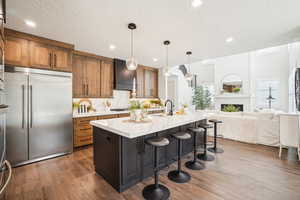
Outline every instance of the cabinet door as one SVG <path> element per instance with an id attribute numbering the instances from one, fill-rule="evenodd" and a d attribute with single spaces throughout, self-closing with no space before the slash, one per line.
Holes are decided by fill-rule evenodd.
<path id="1" fill-rule="evenodd" d="M 136 71 L 137 75 L 137 97 L 142 97 L 146 96 L 144 94 L 144 68 L 139 66 Z"/>
<path id="2" fill-rule="evenodd" d="M 7 36 L 5 42 L 5 63 L 11 65 L 24 66 L 28 66 L 29 57 L 28 46 L 28 41 L 23 39 L 11 37 L 12 36 Z"/>
<path id="3" fill-rule="evenodd" d="M 73 60 L 73 97 L 76 98 L 84 97 L 86 96 L 85 83 L 85 57 L 74 55 Z"/>
<path id="4" fill-rule="evenodd" d="M 101 64 L 99 60 L 97 59 L 91 58 L 87 58 L 86 61 L 85 65 L 86 69 L 86 76 L 85 78 L 87 82 L 86 88 L 88 97 L 100 97 L 101 95 L 100 87 L 101 85 L 100 78 L 101 74 Z"/>
<path id="5" fill-rule="evenodd" d="M 113 64 L 112 62 L 102 61 L 101 64 L 101 97 L 112 97 L 113 95 Z"/>
<path id="6" fill-rule="evenodd" d="M 157 97 L 157 71 L 153 70 L 151 70 L 145 69 L 144 74 L 144 85 L 145 83 L 144 89 L 145 97 Z"/>
<path id="7" fill-rule="evenodd" d="M 37 68 L 48 69 L 52 69 L 52 64 L 53 60 L 52 56 L 53 56 L 52 52 L 52 48 L 51 48 L 47 45 L 39 43 L 34 42 L 30 42 L 30 67 Z"/>
<path id="8" fill-rule="evenodd" d="M 54 70 L 64 71 L 71 72 L 72 70 L 72 55 L 70 51 L 69 50 L 61 49 L 54 49 L 53 52 L 53 57 L 52 66 Z"/>

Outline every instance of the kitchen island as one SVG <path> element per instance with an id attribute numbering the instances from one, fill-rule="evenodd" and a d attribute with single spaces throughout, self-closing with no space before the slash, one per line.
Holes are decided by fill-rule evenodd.
<path id="1" fill-rule="evenodd" d="M 171 143 L 166 147 L 159 149 L 159 168 L 161 169 L 166 167 L 177 160 L 177 143 L 171 136 L 171 134 L 181 131 L 185 131 L 190 127 L 194 127 L 206 120 L 204 114 L 195 112 L 183 115 L 165 116 L 159 114 L 150 116 L 149 119 L 143 122 L 132 122 L 127 118 L 119 118 L 113 119 L 92 121 L 90 122 L 93 127 L 94 153 L 94 159 L 95 171 L 100 175 L 118 191 L 121 192 L 150 176 L 153 175 L 154 153 L 153 148 L 144 142 L 149 138 L 155 136 L 160 136 L 168 138 Z M 182 155 L 185 155 L 193 151 L 193 136 L 192 138 L 183 142 Z M 202 137 L 197 137 L 198 142 L 202 141 Z"/>

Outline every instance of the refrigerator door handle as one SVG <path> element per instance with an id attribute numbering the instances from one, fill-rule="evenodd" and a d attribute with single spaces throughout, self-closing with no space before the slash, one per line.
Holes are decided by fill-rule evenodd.
<path id="1" fill-rule="evenodd" d="M 33 92 L 32 85 L 30 85 L 30 128 L 34 127 L 33 126 L 33 108 L 32 97 L 33 95 L 32 94 Z"/>
<path id="2" fill-rule="evenodd" d="M 22 85 L 22 127 L 24 130 L 25 124 L 25 85 Z"/>

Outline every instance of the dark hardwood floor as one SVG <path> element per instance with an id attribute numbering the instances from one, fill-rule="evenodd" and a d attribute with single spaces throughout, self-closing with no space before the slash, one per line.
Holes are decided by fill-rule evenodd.
<path id="1" fill-rule="evenodd" d="M 191 182 L 184 184 L 177 184 L 168 180 L 167 175 L 168 171 L 176 167 L 175 164 L 162 171 L 160 177 L 161 182 L 167 186 L 171 192 L 171 199 L 182 200 L 259 200 L 300 200 L 300 161 L 295 161 L 287 160 L 287 151 L 284 151 L 282 161 L 278 157 L 278 149 L 264 146 L 247 144 L 225 140 L 221 140 L 221 144 L 225 151 L 223 154 L 217 154 L 215 161 L 206 163 L 206 169 L 202 171 L 192 171 L 185 168 L 192 176 Z M 144 186 L 152 183 L 153 179 L 149 178 L 120 194 L 117 192 L 99 176 L 94 172 L 92 146 L 75 151 L 73 154 L 25 166 L 14 169 L 11 183 L 4 199 L 9 200 L 31 200 L 35 199 L 46 200 L 135 200 L 139 200 L 143 199 L 141 193 Z"/>

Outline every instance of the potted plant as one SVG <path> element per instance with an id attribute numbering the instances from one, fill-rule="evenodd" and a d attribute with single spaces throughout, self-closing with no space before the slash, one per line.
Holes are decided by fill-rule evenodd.
<path id="1" fill-rule="evenodd" d="M 141 103 L 137 100 L 132 100 L 131 99 L 129 108 L 130 112 L 130 119 L 134 121 L 141 121 L 142 117 L 142 108 Z"/>
<path id="2" fill-rule="evenodd" d="M 209 90 L 206 89 L 201 85 L 194 89 L 193 104 L 196 108 L 197 109 L 203 110 L 210 107 L 212 102 L 212 95 Z"/>

